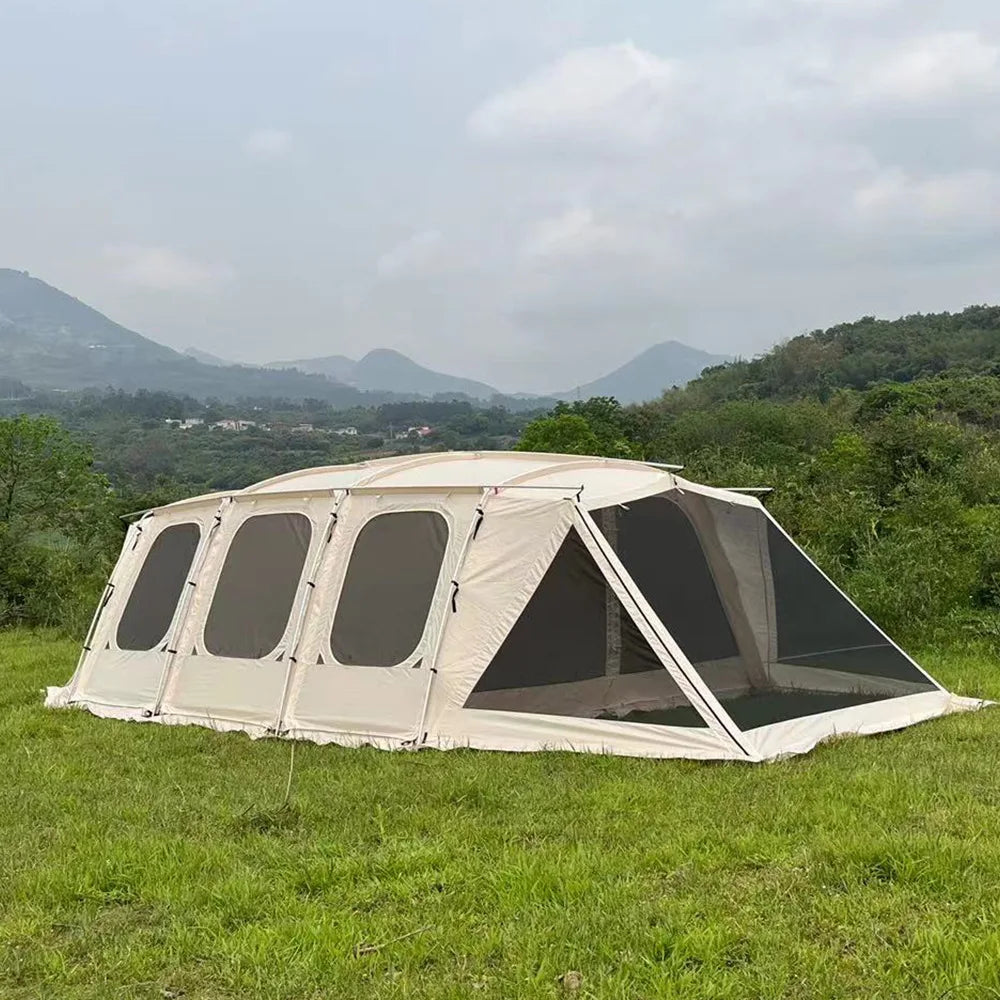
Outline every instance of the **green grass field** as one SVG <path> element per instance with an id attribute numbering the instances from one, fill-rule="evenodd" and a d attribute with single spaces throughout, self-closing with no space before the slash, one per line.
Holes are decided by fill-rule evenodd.
<path id="1" fill-rule="evenodd" d="M 41 708 L 41 688 L 69 677 L 77 647 L 50 637 L 7 632 L 0 642 L 0 998 L 153 998 L 542 998 L 567 996 L 610 998 L 1000 998 L 1000 709 L 935 720 L 900 733 L 828 744 L 805 757 L 767 765 L 643 761 L 567 754 L 513 755 L 478 752 L 396 754 L 296 745 L 290 807 L 282 808 L 292 746 L 198 729 L 138 725 Z M 1000 697 L 1000 664 L 983 655 L 936 653 L 923 657 L 930 670 L 959 693 Z"/>

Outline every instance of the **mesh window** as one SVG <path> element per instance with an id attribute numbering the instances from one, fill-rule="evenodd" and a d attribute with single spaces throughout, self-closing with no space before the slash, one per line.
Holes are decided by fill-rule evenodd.
<path id="1" fill-rule="evenodd" d="M 618 720 L 688 727 L 705 727 L 704 721 L 694 710 L 610 588 L 576 530 L 571 530 L 518 620 L 470 695 L 465 707 L 472 708 Z"/>
<path id="2" fill-rule="evenodd" d="M 205 628 L 204 641 L 206 650 L 213 655 L 257 659 L 265 656 L 274 650 L 286 629 L 311 539 L 312 525 L 305 515 L 297 513 L 275 513 L 250 517 L 238 529 L 226 557 L 215 592 Z"/>
<path id="3" fill-rule="evenodd" d="M 158 534 L 152 544 L 137 578 L 117 628 L 116 643 L 121 650 L 149 650 L 165 639 L 200 540 L 200 527 L 193 523 L 170 525 Z"/>
<path id="4" fill-rule="evenodd" d="M 669 494 L 595 512 L 595 519 L 648 601 L 735 723 L 743 730 L 861 704 L 935 689 L 935 685 L 871 625 L 759 508 L 729 503 L 697 494 L 674 491 Z"/>
<path id="5" fill-rule="evenodd" d="M 774 585 L 777 633 L 777 662 L 807 668 L 817 668 L 917 685 L 932 691 L 936 686 L 876 628 L 814 567 L 800 550 L 772 522 L 767 522 L 767 538 Z M 808 669 L 802 669 L 802 676 L 805 681 L 812 675 Z"/>
<path id="6" fill-rule="evenodd" d="M 355 543 L 338 603 L 331 635 L 331 650 L 340 664 L 390 667 L 402 663 L 413 653 L 422 637 L 448 542 L 448 527 L 443 515 L 433 511 L 405 511 L 378 515 L 364 525 Z"/>
<path id="7" fill-rule="evenodd" d="M 650 605 L 692 662 L 718 660 L 738 655 L 739 650 L 696 530 L 680 506 L 666 496 L 655 496 L 594 512 L 595 520 Z"/>

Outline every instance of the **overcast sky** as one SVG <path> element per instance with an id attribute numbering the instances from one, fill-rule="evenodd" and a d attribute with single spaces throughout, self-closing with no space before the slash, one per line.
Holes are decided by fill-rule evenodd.
<path id="1" fill-rule="evenodd" d="M 787 335 L 872 313 L 887 316 L 1000 300 L 1000 4 L 995 0 L 549 0 L 1 0 L 0 5 L 0 265 L 29 270 L 148 336 L 182 349 L 191 344 L 236 360 L 261 361 L 394 347 L 433 367 L 486 380 L 506 390 L 557 390 L 597 376 L 653 343 L 673 337 L 712 351 L 753 354 Z"/>

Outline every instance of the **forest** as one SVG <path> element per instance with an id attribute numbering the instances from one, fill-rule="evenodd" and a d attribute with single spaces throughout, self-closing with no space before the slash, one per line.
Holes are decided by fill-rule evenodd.
<path id="1" fill-rule="evenodd" d="M 893 322 L 866 319 L 789 340 L 759 358 L 711 368 L 685 387 L 668 391 L 657 401 L 625 408 L 609 397 L 561 404 L 544 413 L 512 414 L 501 408 L 478 409 L 468 402 L 396 403 L 339 412 L 320 401 L 245 400 L 235 405 L 152 392 L 92 394 L 60 399 L 38 395 L 6 403 L 8 416 L 0 417 L 0 624 L 52 625 L 77 636 L 85 626 L 120 544 L 127 513 L 194 493 L 239 487 L 286 470 L 417 450 L 517 448 L 683 463 L 683 476 L 718 486 L 772 487 L 764 502 L 796 539 L 877 620 L 903 641 L 958 640 L 1000 642 L 1000 378 L 1000 307 L 976 307 L 959 314 L 911 317 Z M 235 434 L 209 426 L 224 419 L 250 418 L 258 425 Z M 205 422 L 184 431 L 165 422 L 193 417 Z M 429 430 L 425 436 L 405 434 L 414 424 Z M 350 437 L 333 433 L 347 425 L 358 431 Z"/>

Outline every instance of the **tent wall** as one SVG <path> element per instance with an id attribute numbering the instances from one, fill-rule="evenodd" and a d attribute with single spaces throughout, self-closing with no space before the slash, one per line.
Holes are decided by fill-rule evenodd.
<path id="1" fill-rule="evenodd" d="M 450 593 L 454 577 L 481 500 L 479 492 L 399 496 L 350 495 L 340 508 L 329 551 L 317 576 L 313 603 L 297 654 L 282 726 L 289 734 L 322 742 L 408 742 L 417 738 L 431 671 L 431 662 L 443 622 L 451 614 Z M 442 520 L 447 529 L 447 544 L 435 576 L 424 622 L 414 643 L 411 607 L 404 645 L 410 647 L 401 662 L 381 665 L 338 662 L 333 635 L 343 612 L 341 596 L 350 577 L 358 573 L 354 599 L 369 605 L 371 631 L 399 631 L 393 616 L 403 612 L 398 585 L 433 557 L 433 525 L 410 521 L 416 510 Z M 361 533 L 383 515 L 396 515 L 402 519 L 402 535 L 389 539 L 389 548 L 364 577 L 365 567 L 351 566 L 352 552 Z M 411 530 L 418 561 L 406 551 Z M 398 633 L 388 646 L 400 649 Z"/>
<path id="2" fill-rule="evenodd" d="M 202 567 L 192 601 L 169 662 L 159 712 L 165 721 L 201 719 L 242 726 L 261 735 L 273 726 L 285 680 L 290 643 L 304 606 L 307 571 L 324 539 L 324 531 L 336 499 L 320 496 L 311 498 L 266 497 L 245 499 L 227 505 Z"/>
<path id="3" fill-rule="evenodd" d="M 63 701 L 81 702 L 98 709 L 128 708 L 138 716 L 152 711 L 157 700 L 173 640 L 189 596 L 187 583 L 196 575 L 215 528 L 218 504 L 211 503 L 176 511 L 167 509 L 131 524 L 109 584 L 110 596 L 100 609 L 76 673 L 61 695 Z M 146 617 L 134 605 L 129 609 L 130 599 L 150 555 L 155 558 L 167 535 L 188 527 L 198 532 L 199 540 L 184 576 L 184 586 L 176 597 L 174 610 L 163 617 L 158 613 L 153 616 L 161 623 L 167 621 L 166 628 L 154 639 L 147 629 L 145 636 L 149 648 L 123 648 L 118 644 L 135 647 L 145 644 L 142 636 L 123 619 L 127 611 L 132 619 Z M 163 612 L 161 599 L 156 612 Z"/>
<path id="4" fill-rule="evenodd" d="M 741 742 L 752 752 L 773 744 L 767 731 L 784 725 L 790 734 L 839 732 L 855 718 L 859 725 L 909 718 L 914 698 L 940 694 L 940 688 L 827 579 L 757 503 L 726 504 L 712 491 L 686 487 L 592 512 L 595 525 L 604 526 L 604 545 L 616 550 L 612 562 L 617 561 L 683 652 L 677 662 L 694 670 L 741 733 Z M 609 518 L 615 522 L 609 535 Z"/>

